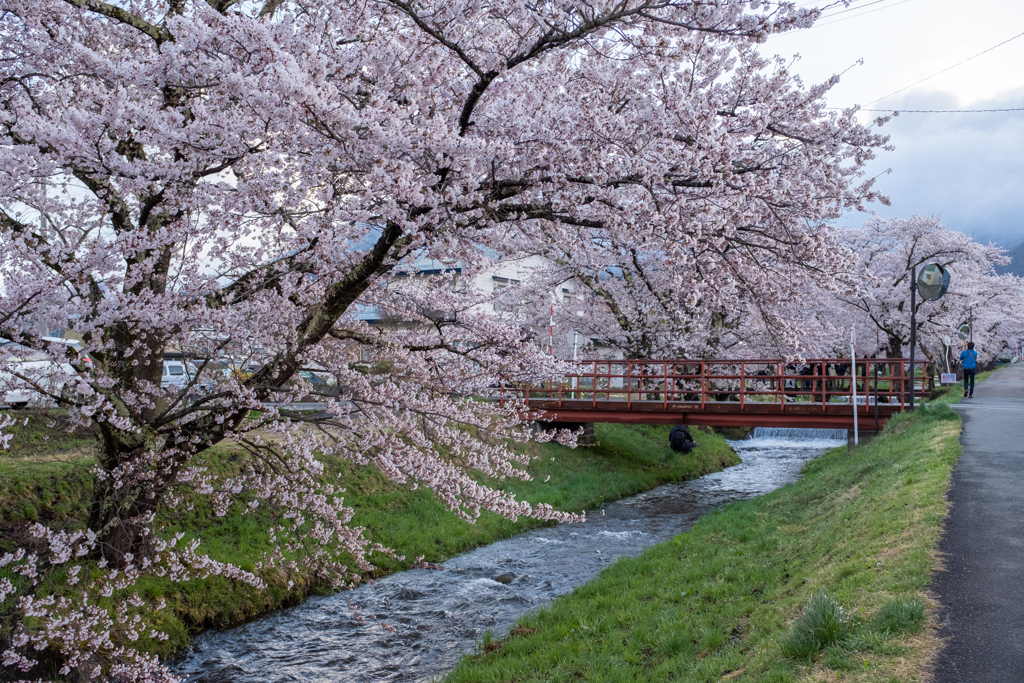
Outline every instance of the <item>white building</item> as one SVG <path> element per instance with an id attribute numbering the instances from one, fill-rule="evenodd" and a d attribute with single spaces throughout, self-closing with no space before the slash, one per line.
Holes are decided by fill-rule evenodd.
<path id="1" fill-rule="evenodd" d="M 541 288 L 534 283 L 555 280 L 550 261 L 541 255 L 520 254 L 497 260 L 489 267 L 475 274 L 467 282 L 462 264 L 447 264 L 431 259 L 422 259 L 404 269 L 412 283 L 418 278 L 437 277 L 451 277 L 451 286 L 459 291 L 467 291 L 479 301 L 468 310 L 507 318 L 511 324 L 529 324 L 541 346 L 557 355 L 571 359 L 576 349 L 587 346 L 602 348 L 601 342 L 576 331 L 567 332 L 563 338 L 553 338 L 549 320 L 552 305 L 559 305 L 578 295 L 578 285 L 572 281 L 557 282 Z M 390 326 L 395 328 L 417 324 L 400 316 L 390 315 L 377 306 L 363 305 L 355 316 L 373 326 Z M 457 322 L 457 315 L 451 311 L 424 309 L 421 314 L 433 320 Z M 397 277 L 389 281 L 388 287 L 400 291 L 404 284 L 405 277 Z M 523 291 L 533 297 L 524 300 Z M 522 306 L 529 306 L 532 310 L 522 310 Z"/>

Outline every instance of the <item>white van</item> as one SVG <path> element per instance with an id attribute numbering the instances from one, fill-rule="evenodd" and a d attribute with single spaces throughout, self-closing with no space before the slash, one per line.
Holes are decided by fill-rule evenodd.
<path id="1" fill-rule="evenodd" d="M 58 394 L 70 378 L 77 374 L 70 364 L 54 362 L 44 353 L 5 339 L 0 339 L 0 403 L 16 408 L 24 408 L 31 404 L 40 405 L 53 405 L 53 399 L 37 390 L 24 380 L 15 375 L 22 375 L 29 377 L 45 389 L 50 394 Z M 74 343 L 67 340 L 55 338 L 43 338 L 49 342 L 70 345 L 77 348 Z"/>
<path id="2" fill-rule="evenodd" d="M 184 390 L 196 377 L 198 373 L 196 366 L 189 362 L 178 359 L 164 359 L 163 364 L 161 386 L 166 389 L 170 388 L 179 391 Z"/>

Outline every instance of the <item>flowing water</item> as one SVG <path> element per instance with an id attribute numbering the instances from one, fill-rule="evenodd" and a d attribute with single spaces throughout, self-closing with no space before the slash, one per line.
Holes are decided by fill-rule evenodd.
<path id="1" fill-rule="evenodd" d="M 797 479 L 805 461 L 847 441 L 844 430 L 756 429 L 751 439 L 730 442 L 743 463 L 696 480 L 662 486 L 589 513 L 586 522 L 539 529 L 465 553 L 446 562 L 442 570 L 420 569 L 403 572 L 340 594 L 315 598 L 234 629 L 203 633 L 171 666 L 191 682 L 324 682 L 431 681 L 452 668 L 463 654 L 472 652 L 487 629 L 501 636 L 525 613 L 586 582 L 619 557 L 636 555 L 649 546 L 668 539 L 689 528 L 700 515 L 720 505 L 766 493 Z"/>

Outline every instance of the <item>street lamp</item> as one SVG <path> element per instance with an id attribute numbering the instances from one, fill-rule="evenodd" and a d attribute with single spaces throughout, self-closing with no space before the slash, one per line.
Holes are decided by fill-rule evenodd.
<path id="1" fill-rule="evenodd" d="M 920 294 L 923 301 L 934 301 L 939 299 L 947 292 L 950 282 L 950 272 L 937 263 L 932 263 L 923 267 L 918 276 L 917 265 L 913 265 L 910 283 L 911 291 L 910 370 L 910 377 L 909 406 L 910 410 L 914 410 L 914 398 L 916 378 L 915 365 L 916 330 L 916 295 Z"/>

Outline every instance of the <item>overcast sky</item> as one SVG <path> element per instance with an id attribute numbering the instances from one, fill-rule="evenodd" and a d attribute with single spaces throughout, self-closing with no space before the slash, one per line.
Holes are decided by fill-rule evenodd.
<path id="1" fill-rule="evenodd" d="M 1024 32 L 1024 0 L 857 0 L 848 8 L 832 8 L 809 30 L 772 37 L 761 47 L 764 55 L 801 56 L 794 69 L 808 84 L 821 82 L 833 74 L 846 72 L 828 97 L 829 106 L 844 107 L 856 104 L 874 110 L 1024 108 L 1024 36 L 875 104 L 868 104 Z M 892 207 L 874 206 L 879 216 L 941 215 L 946 226 L 1009 246 L 1024 241 L 1024 111 L 995 113 L 904 113 L 883 127 L 896 150 L 881 153 L 868 170 L 873 175 L 891 172 L 878 178 L 877 187 L 892 198 Z M 856 225 L 868 217 L 852 213 L 846 223 Z M 869 121 L 880 114 L 861 112 L 860 121 Z M 803 1 L 801 6 L 823 6 L 829 3 Z"/>

